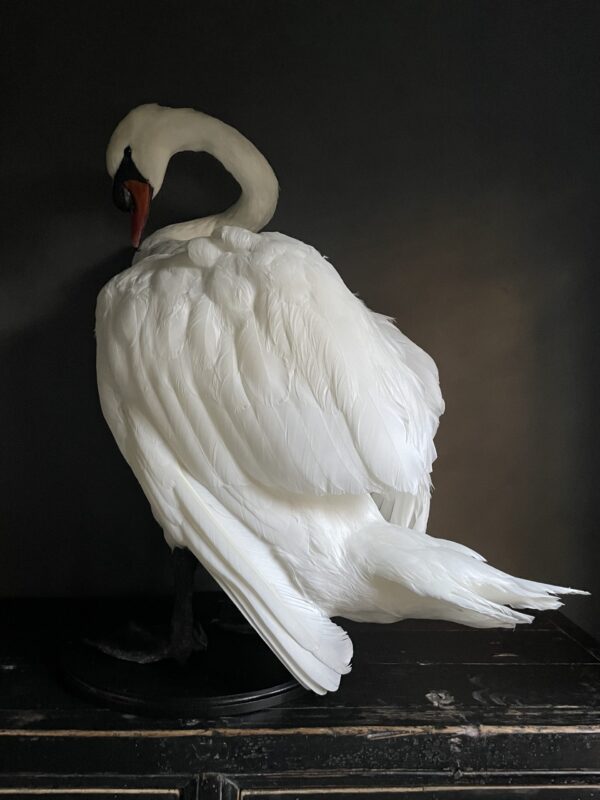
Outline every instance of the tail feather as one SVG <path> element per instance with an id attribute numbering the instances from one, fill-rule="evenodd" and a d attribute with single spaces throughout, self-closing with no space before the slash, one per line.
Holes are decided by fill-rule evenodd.
<path id="1" fill-rule="evenodd" d="M 185 534 L 185 544 L 219 583 L 261 636 L 303 687 L 320 694 L 338 689 L 341 675 L 350 671 L 352 643 L 345 631 L 333 622 L 313 603 L 301 594 L 282 565 L 275 559 L 269 546 L 232 516 L 224 516 L 224 510 L 202 486 L 189 479 L 177 486 L 176 496 Z"/>
<path id="2" fill-rule="evenodd" d="M 589 594 L 584 591 L 517 578 L 490 566 L 476 553 L 460 545 L 387 523 L 377 523 L 358 533 L 351 543 L 352 558 L 359 560 L 369 579 L 379 585 L 378 604 L 382 612 L 382 618 L 389 619 L 390 614 L 399 619 L 411 617 L 444 619 L 476 627 L 514 627 L 518 624 L 531 622 L 533 617 L 515 609 L 556 609 L 562 605 L 558 594 Z"/>

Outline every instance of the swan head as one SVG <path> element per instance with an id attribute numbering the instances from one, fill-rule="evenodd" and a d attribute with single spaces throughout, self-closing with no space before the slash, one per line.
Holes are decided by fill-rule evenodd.
<path id="1" fill-rule="evenodd" d="M 118 208 L 131 214 L 131 235 L 133 247 L 138 248 L 149 215 L 151 202 L 161 189 L 171 152 L 161 141 L 165 126 L 164 112 L 170 110 L 155 104 L 146 104 L 138 107 L 129 112 L 117 126 L 110 139 L 107 150 L 106 159 L 108 173 L 113 179 L 113 199 Z"/>
<path id="2" fill-rule="evenodd" d="M 168 227 L 169 236 L 186 239 L 213 229 L 219 220 L 224 224 L 235 225 L 255 231 L 260 230 L 271 219 L 277 205 L 278 185 L 275 174 L 262 154 L 237 130 L 215 118 L 191 108 L 174 108 L 152 104 L 145 104 L 133 109 L 118 124 L 110 139 L 106 156 L 107 169 L 113 180 L 113 194 L 116 206 L 131 213 L 133 246 L 138 248 L 149 214 L 151 201 L 160 191 L 171 156 L 181 151 L 209 152 L 230 172 L 241 186 L 240 199 L 230 208 L 220 214 Z"/>

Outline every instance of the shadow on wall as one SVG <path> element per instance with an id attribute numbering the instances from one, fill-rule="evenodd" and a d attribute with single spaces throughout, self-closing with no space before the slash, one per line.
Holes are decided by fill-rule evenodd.
<path id="1" fill-rule="evenodd" d="M 121 455 L 102 415 L 96 387 L 94 321 L 96 298 L 104 283 L 131 264 L 133 249 L 121 246 L 129 237 L 129 219 L 112 207 L 109 180 L 103 170 L 84 174 L 13 177 L 14 192 L 10 209 L 13 251 L 6 253 L 0 298 L 0 366 L 9 379 L 0 399 L 0 413 L 5 429 L 2 451 L 4 484 L 3 524 L 10 535 L 1 536 L 2 595 L 160 593 L 171 586 L 170 554 L 139 485 Z M 206 155 L 183 154 L 173 159 L 169 172 L 170 193 L 158 196 L 153 205 L 150 230 L 186 216 L 190 203 L 202 214 L 231 204 L 240 192 L 235 182 L 215 160 Z M 207 574 L 201 585 L 213 585 Z M 93 254 L 114 253 L 98 260 Z M 41 214 L 40 198 L 48 199 Z"/>
<path id="2" fill-rule="evenodd" d="M 136 574 L 135 589 L 155 592 L 168 585 L 168 551 L 133 475 L 122 458 L 103 419 L 97 394 L 95 371 L 94 313 L 96 296 L 107 280 L 130 263 L 131 251 L 125 248 L 95 263 L 92 254 L 109 250 L 105 241 L 115 239 L 111 228 L 120 221 L 98 212 L 97 198 L 107 193 L 106 176 L 100 174 L 92 181 L 61 177 L 61 196 L 53 198 L 52 181 L 48 181 L 49 212 L 33 233 L 27 230 L 27 197 L 32 188 L 22 182 L 18 221 L 24 228 L 16 238 L 27 251 L 27 260 L 14 251 L 7 258 L 8 269 L 3 290 L 1 364 L 10 381 L 1 399 L 1 414 L 5 424 L 2 473 L 7 504 L 2 521 L 11 535 L 0 537 L 0 562 L 3 566 L 3 594 L 30 594 L 52 594 L 100 592 L 106 581 L 108 593 L 127 592 L 129 575 Z M 18 271 L 23 263 L 31 275 Z"/>

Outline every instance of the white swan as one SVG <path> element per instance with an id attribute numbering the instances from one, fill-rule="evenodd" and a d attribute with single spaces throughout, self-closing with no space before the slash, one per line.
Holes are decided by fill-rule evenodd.
<path id="1" fill-rule="evenodd" d="M 234 128 L 193 109 L 173 109 L 151 104 L 135 108 L 119 123 L 108 145 L 107 164 L 118 205 L 131 211 L 133 245 L 138 246 L 153 195 L 158 194 L 171 155 L 186 150 L 211 152 L 234 176 L 242 188 L 240 200 L 224 213 L 164 228 L 145 239 L 131 267 L 112 279 L 99 294 L 97 309 L 97 372 L 102 409 L 117 442 L 140 483 L 171 547 L 188 548 L 214 577 L 299 682 L 317 693 L 337 690 L 341 675 L 349 671 L 353 646 L 343 629 L 329 620 L 334 615 L 361 621 L 389 622 L 408 617 L 440 618 L 478 627 L 512 627 L 533 618 L 514 608 L 550 609 L 561 605 L 556 595 L 578 591 L 515 578 L 495 569 L 467 547 L 426 535 L 435 434 L 443 405 L 435 362 L 383 316 L 372 312 L 349 291 L 334 268 L 314 248 L 279 233 L 254 233 L 268 223 L 276 207 L 278 187 L 274 173 L 259 151 Z"/>

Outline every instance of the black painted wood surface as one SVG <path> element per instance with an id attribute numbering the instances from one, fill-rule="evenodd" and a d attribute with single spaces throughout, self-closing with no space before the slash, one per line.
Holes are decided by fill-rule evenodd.
<path id="1" fill-rule="evenodd" d="M 147 718 L 96 706 L 68 691 L 61 683 L 56 661 L 63 640 L 143 601 L 92 600 L 4 601 L 0 606 L 0 795 L 20 797 L 33 792 L 37 796 L 151 797 L 252 798 L 316 798 L 325 795 L 354 796 L 448 798 L 600 798 L 600 646 L 559 613 L 541 614 L 532 626 L 511 631 L 477 631 L 445 623 L 409 621 L 389 626 L 346 624 L 355 644 L 354 668 L 338 693 L 321 698 L 307 693 L 281 707 L 237 717 L 165 719 Z M 166 600 L 144 601 L 159 614 L 169 607 Z"/>

